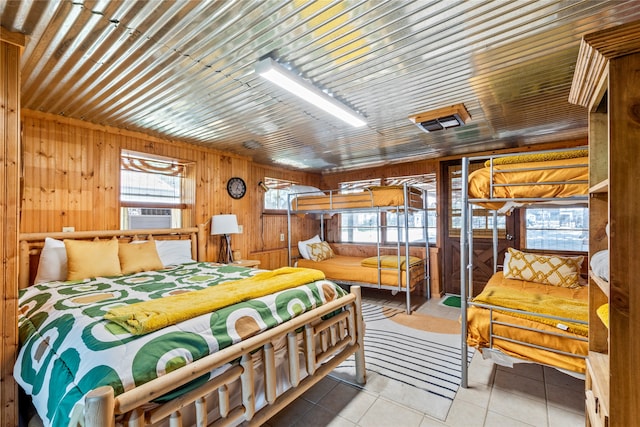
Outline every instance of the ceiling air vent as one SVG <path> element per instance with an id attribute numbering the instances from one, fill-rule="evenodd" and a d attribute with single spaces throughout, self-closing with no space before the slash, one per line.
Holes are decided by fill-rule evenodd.
<path id="1" fill-rule="evenodd" d="M 428 133 L 464 125 L 471 117 L 463 104 L 456 104 L 456 105 L 445 107 L 411 116 L 409 118 L 412 122 L 416 124 L 419 128 Z"/>

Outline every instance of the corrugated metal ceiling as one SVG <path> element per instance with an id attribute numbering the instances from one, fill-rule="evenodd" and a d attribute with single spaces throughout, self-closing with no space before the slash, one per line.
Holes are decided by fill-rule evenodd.
<path id="1" fill-rule="evenodd" d="M 640 19 L 640 2 L 551 0 L 485 1 L 430 1 L 426 0 L 348 1 L 157 1 L 0 1 L 1 26 L 30 36 L 22 59 L 22 107 L 212 147 L 253 157 L 255 161 L 315 171 L 340 170 L 410 160 L 587 137 L 587 111 L 567 101 L 581 37 L 593 31 Z M 368 119 L 365 127 L 355 129 L 313 108 L 255 75 L 254 64 L 265 55 L 273 56 L 360 111 Z M 463 102 L 473 118 L 466 126 L 427 135 L 407 119 L 410 115 Z"/>

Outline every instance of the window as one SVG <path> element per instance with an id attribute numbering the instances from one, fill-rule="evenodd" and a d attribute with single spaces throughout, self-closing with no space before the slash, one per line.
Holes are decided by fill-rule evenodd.
<path id="1" fill-rule="evenodd" d="M 382 238 L 379 234 L 381 231 L 379 227 L 382 220 L 381 216 L 374 212 L 368 212 L 345 213 L 340 214 L 341 242 L 373 243 L 377 242 L 379 237 Z M 381 186 L 381 179 L 376 179 L 346 182 L 338 184 L 340 193 L 350 193 L 361 192 L 366 188 L 372 186 Z"/>
<path id="2" fill-rule="evenodd" d="M 525 248 L 530 249 L 565 251 L 588 251 L 588 209 L 584 207 L 528 207 L 523 210 L 523 219 L 525 226 Z"/>
<path id="3" fill-rule="evenodd" d="M 381 242 L 390 243 L 396 243 L 400 233 L 400 240 L 404 241 L 405 232 L 404 227 L 404 213 L 386 212 L 382 211 L 379 216 L 374 212 L 341 213 L 341 241 L 346 242 L 376 243 L 379 237 Z M 365 187 L 382 185 L 401 185 L 405 184 L 426 190 L 427 202 L 428 235 L 430 243 L 435 243 L 436 239 L 436 183 L 434 174 L 410 176 L 380 179 L 345 182 L 340 184 L 340 191 L 345 193 L 362 191 Z M 408 218 L 409 230 L 409 243 L 424 242 L 424 230 L 425 214 L 421 211 L 411 211 Z M 398 219 L 401 223 L 398 228 Z"/>
<path id="4" fill-rule="evenodd" d="M 461 216 L 463 207 L 462 202 L 462 170 L 461 165 L 451 165 L 449 169 L 450 190 L 449 211 L 449 236 L 460 236 L 461 224 Z M 475 236 L 490 236 L 493 231 L 493 212 L 476 205 L 472 206 L 472 225 Z M 498 214 L 497 220 L 498 224 L 498 230 L 506 230 L 506 220 L 503 214 Z M 469 168 L 469 173 L 484 166 L 480 163 L 476 164 L 471 164 Z"/>
<path id="5" fill-rule="evenodd" d="M 264 210 L 287 210 L 288 197 L 289 193 L 288 189 L 291 185 L 296 184 L 296 182 L 287 180 L 265 177 L 263 182 L 268 189 L 264 194 L 264 205 L 263 203 Z"/>
<path id="6" fill-rule="evenodd" d="M 427 218 L 428 222 L 427 227 L 429 243 L 436 244 L 437 217 L 436 216 L 436 183 L 435 174 L 425 174 L 423 175 L 410 176 L 385 179 L 385 185 L 400 185 L 407 184 L 425 191 L 427 198 Z M 424 242 L 424 226 L 425 216 L 423 211 L 411 211 L 409 214 L 409 242 Z M 399 215 L 400 219 L 400 228 L 395 228 L 398 224 L 398 214 L 389 211 L 386 216 L 388 228 L 387 229 L 387 242 L 397 242 L 398 230 L 400 233 L 402 243 L 405 235 L 404 226 L 404 214 Z"/>
<path id="7" fill-rule="evenodd" d="M 121 156 L 120 187 L 121 229 L 178 228 L 191 225 L 190 215 L 193 210 L 190 201 L 195 200 L 195 189 L 192 164 L 173 159 L 168 159 L 148 156 L 138 153 L 123 151 Z"/>

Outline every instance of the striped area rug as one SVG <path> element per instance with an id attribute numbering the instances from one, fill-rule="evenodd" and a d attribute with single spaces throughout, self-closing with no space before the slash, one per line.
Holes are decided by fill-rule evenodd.
<path id="1" fill-rule="evenodd" d="M 459 330 L 448 328 L 449 333 L 434 332 L 443 330 L 442 324 L 446 322 L 454 323 L 456 321 L 418 314 L 406 315 L 404 311 L 363 303 L 363 315 L 365 323 L 365 357 L 367 372 L 367 384 L 363 387 L 366 391 L 380 395 L 438 419 L 445 420 L 459 386 L 461 377 L 461 364 L 460 335 Z M 333 377 L 355 384 L 355 369 L 353 359 L 348 359 L 332 372 Z M 473 354 L 472 348 L 468 355 L 469 360 Z"/>

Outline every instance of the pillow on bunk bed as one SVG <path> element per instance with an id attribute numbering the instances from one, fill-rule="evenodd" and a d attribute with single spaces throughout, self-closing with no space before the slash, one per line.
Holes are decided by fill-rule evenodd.
<path id="1" fill-rule="evenodd" d="M 609 280 L 609 250 L 602 250 L 592 255 L 590 263 L 591 269 L 594 274 L 608 282 Z"/>
<path id="2" fill-rule="evenodd" d="M 380 258 L 380 266 L 384 268 L 397 268 L 398 264 L 398 259 L 397 255 L 381 255 Z M 366 258 L 361 261 L 361 266 L 366 267 L 378 268 L 378 259 L 377 255 L 372 257 Z M 422 260 L 414 256 L 410 256 L 409 259 L 410 266 Z M 401 269 L 405 271 L 405 257 L 401 255 Z"/>
<path id="3" fill-rule="evenodd" d="M 35 284 L 54 281 L 65 281 L 67 277 L 67 255 L 65 246 L 63 241 L 47 237 L 46 236 L 44 245 L 40 255 L 38 267 L 34 283 Z"/>
<path id="4" fill-rule="evenodd" d="M 308 247 L 310 259 L 314 261 L 321 261 L 332 258 L 334 257 L 334 253 L 328 243 L 324 241 L 323 242 L 309 244 Z"/>
<path id="5" fill-rule="evenodd" d="M 577 149 L 573 150 L 552 152 L 529 154 L 520 154 L 502 157 L 493 158 L 493 164 L 496 165 L 519 164 L 519 163 L 538 162 L 571 159 L 575 158 L 588 157 L 588 149 Z M 488 168 L 491 164 L 491 161 L 487 160 L 484 165 Z"/>
<path id="6" fill-rule="evenodd" d="M 156 245 L 157 252 L 163 266 L 176 265 L 197 262 L 192 258 L 191 245 L 191 240 L 154 240 Z"/>
<path id="7" fill-rule="evenodd" d="M 88 241 L 65 239 L 64 243 L 67 253 L 68 263 L 67 280 L 82 280 L 88 278 L 103 276 L 118 276 L 122 275 L 118 253 L 119 241 L 114 238 L 109 240 Z"/>
<path id="8" fill-rule="evenodd" d="M 569 288 L 576 288 L 580 286 L 579 279 L 582 264 L 584 256 L 569 257 L 565 257 L 554 255 L 546 255 L 527 253 L 512 248 L 508 248 L 509 256 L 504 267 L 504 278 L 516 279 L 545 284 L 555 286 Z"/>
<path id="9" fill-rule="evenodd" d="M 311 259 L 309 253 L 308 245 L 322 242 L 319 236 L 320 235 L 315 235 L 315 236 L 307 240 L 298 242 L 298 247 L 300 255 L 303 258 L 309 260 Z"/>
<path id="10" fill-rule="evenodd" d="M 118 255 L 122 274 L 128 274 L 145 271 L 157 270 L 165 268 L 160 258 L 154 241 L 143 241 L 137 244 L 125 243 L 119 243 Z"/>

